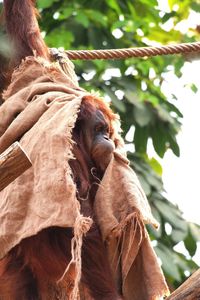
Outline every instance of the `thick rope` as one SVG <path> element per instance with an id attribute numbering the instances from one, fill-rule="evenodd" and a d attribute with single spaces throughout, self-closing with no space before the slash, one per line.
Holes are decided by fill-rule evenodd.
<path id="1" fill-rule="evenodd" d="M 150 57 L 160 55 L 168 55 L 184 53 L 199 52 L 200 52 L 200 42 L 196 42 L 192 43 L 184 43 L 176 45 L 170 45 L 154 47 L 129 48 L 120 49 L 98 50 L 65 50 L 64 52 L 68 57 L 69 59 L 74 60 L 83 60 L 106 59 L 122 59 L 134 57 Z M 51 49 L 52 56 L 54 56 L 54 53 L 55 49 Z"/>

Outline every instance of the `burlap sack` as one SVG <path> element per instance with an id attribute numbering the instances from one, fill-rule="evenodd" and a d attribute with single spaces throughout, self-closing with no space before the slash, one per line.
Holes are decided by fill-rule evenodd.
<path id="1" fill-rule="evenodd" d="M 73 68 L 66 75 L 57 64 L 50 64 L 42 59 L 31 57 L 22 63 L 18 70 L 14 72 L 11 85 L 4 94 L 5 102 L 0 108 L 0 153 L 18 139 L 34 165 L 0 193 L 0 258 L 2 258 L 23 239 L 36 234 L 41 230 L 50 226 L 73 227 L 75 232 L 75 242 L 78 247 L 74 253 L 79 271 L 76 279 L 77 285 L 80 278 L 80 269 L 81 265 L 80 251 L 82 240 L 82 235 L 87 232 L 91 224 L 91 219 L 80 215 L 79 204 L 76 198 L 76 191 L 68 161 L 73 158 L 72 151 L 73 142 L 71 138 L 71 132 L 76 120 L 82 98 L 89 93 L 79 88 Z M 157 227 L 157 223 L 153 217 L 145 195 L 135 174 L 129 167 L 126 157 L 118 152 L 124 149 L 116 149 L 112 159 L 105 173 L 96 195 L 95 204 L 95 210 L 102 235 L 106 245 L 114 277 L 119 288 L 123 292 L 124 300 L 150 300 L 157 299 L 168 292 L 165 281 L 147 234 L 144 223 L 149 223 Z M 74 300 L 78 297 L 77 291 L 74 291 Z M 118 136 L 117 128 L 114 136 Z"/>

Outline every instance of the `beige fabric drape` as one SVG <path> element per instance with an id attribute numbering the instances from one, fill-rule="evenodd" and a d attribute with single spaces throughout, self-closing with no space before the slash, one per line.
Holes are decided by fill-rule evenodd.
<path id="1" fill-rule="evenodd" d="M 78 86 L 73 69 L 70 69 L 71 75 L 65 73 L 55 64 L 50 64 L 41 59 L 32 57 L 26 59 L 14 73 L 11 84 L 4 94 L 5 102 L 0 108 L 0 153 L 16 140 L 20 140 L 21 144 L 26 151 L 34 165 L 0 193 L 0 258 L 4 257 L 10 249 L 17 245 L 23 239 L 36 234 L 41 230 L 50 226 L 73 227 L 82 228 L 78 238 L 82 241 L 82 234 L 88 230 L 91 224 L 91 220 L 80 215 L 79 204 L 76 198 L 76 191 L 68 161 L 73 158 L 72 153 L 73 142 L 71 138 L 71 131 L 74 126 L 81 103 L 82 97 L 89 94 Z M 156 227 L 157 223 L 153 217 L 145 195 L 135 174 L 129 166 L 126 157 L 122 154 L 122 150 L 117 148 L 100 184 L 95 201 L 95 210 L 102 235 L 106 245 L 114 277 L 119 288 L 123 292 L 124 300 L 151 300 L 156 299 L 168 292 L 165 281 L 147 234 L 144 223 L 149 223 Z M 117 129 L 113 136 L 118 136 Z"/>

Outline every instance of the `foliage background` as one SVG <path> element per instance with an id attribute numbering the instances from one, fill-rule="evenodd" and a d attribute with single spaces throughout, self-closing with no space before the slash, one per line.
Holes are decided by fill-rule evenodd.
<path id="1" fill-rule="evenodd" d="M 98 91 L 103 96 L 112 101 L 112 107 L 121 116 L 123 133 L 128 149 L 132 149 L 128 154 L 132 166 L 137 173 L 150 202 L 154 215 L 161 225 L 159 231 L 148 228 L 156 253 L 160 257 L 165 275 L 172 289 L 178 286 L 198 267 L 192 259 L 196 252 L 197 243 L 200 239 L 200 228 L 195 224 L 186 222 L 183 218 L 179 208 L 166 199 L 162 179 L 162 167 L 156 159 L 148 157 L 147 146 L 151 141 L 156 153 L 162 158 L 168 149 L 172 150 L 175 156 L 179 156 L 179 148 L 176 138 L 181 126 L 182 114 L 174 104 L 176 98 L 173 93 L 167 100 L 161 89 L 165 73 L 173 71 L 179 78 L 181 74 L 181 68 L 186 60 L 190 57 L 174 56 L 161 56 L 152 58 L 100 61 L 75 61 L 76 72 L 79 78 L 81 86 L 90 91 Z M 199 27 L 184 34 L 177 29 L 177 25 L 183 20 L 187 20 L 191 10 L 200 12 L 200 2 L 196 0 L 162 0 L 167 3 L 169 8 L 167 12 L 161 11 L 156 0 L 90 0 L 38 0 L 37 4 L 41 14 L 40 25 L 47 44 L 51 47 L 63 47 L 67 49 L 95 49 L 136 47 L 160 44 L 164 44 L 196 41 L 199 37 Z M 182 240 L 188 252 L 187 256 L 177 252 L 174 248 Z M 170 30 L 166 28 L 166 24 L 171 24 Z M 196 87 L 192 85 L 192 90 L 196 92 Z"/>

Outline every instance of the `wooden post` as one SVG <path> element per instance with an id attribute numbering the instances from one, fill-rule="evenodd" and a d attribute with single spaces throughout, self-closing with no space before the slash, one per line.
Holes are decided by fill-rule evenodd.
<path id="1" fill-rule="evenodd" d="M 199 300 L 200 298 L 200 269 L 197 271 L 192 275 L 178 288 L 168 297 L 164 300 Z"/>
<path id="2" fill-rule="evenodd" d="M 30 160 L 20 145 L 19 142 L 16 142 L 13 144 L 6 150 L 0 155 L 0 191 L 3 189 L 13 181 L 25 171 L 32 165 Z"/>

